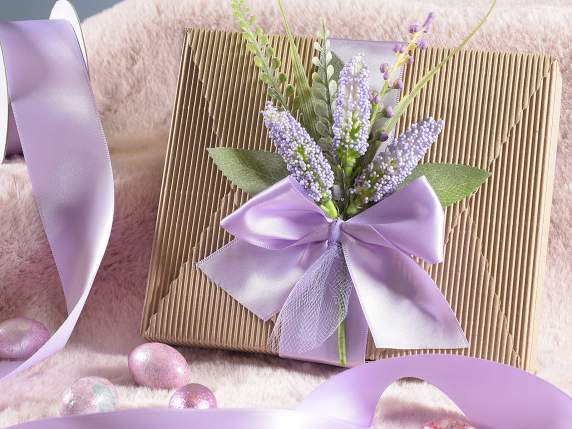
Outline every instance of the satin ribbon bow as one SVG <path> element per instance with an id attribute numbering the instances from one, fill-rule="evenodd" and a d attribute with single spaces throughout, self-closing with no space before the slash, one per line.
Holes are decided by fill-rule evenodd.
<path id="1" fill-rule="evenodd" d="M 338 364 L 338 339 L 335 333 L 341 321 L 345 319 L 349 366 L 364 362 L 368 328 L 377 348 L 406 349 L 445 348 L 464 348 L 469 344 L 451 308 L 432 279 L 411 257 L 416 256 L 429 263 L 437 263 L 443 261 L 444 215 L 440 203 L 431 186 L 424 177 L 416 179 L 402 189 L 347 221 L 329 219 L 316 204 L 305 195 L 293 178 L 288 177 L 254 197 L 222 221 L 221 226 L 237 239 L 196 264 L 208 277 L 253 313 L 265 321 L 279 313 L 273 334 L 280 356 Z"/>

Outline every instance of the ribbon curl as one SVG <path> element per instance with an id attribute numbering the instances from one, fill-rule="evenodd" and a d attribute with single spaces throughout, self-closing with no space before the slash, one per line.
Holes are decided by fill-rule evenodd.
<path id="1" fill-rule="evenodd" d="M 82 52 L 72 25 L 64 20 L 39 20 L 0 23 L 0 39 L 6 71 L 10 108 L 10 118 L 7 143 L 7 155 L 23 153 L 26 163 L 39 213 L 60 277 L 68 311 L 68 317 L 46 343 L 28 360 L 0 361 L 0 379 L 16 374 L 47 358 L 63 348 L 71 336 L 88 296 L 110 237 L 114 208 L 114 189 L 111 163 L 103 129 L 97 110 Z"/>
<path id="2" fill-rule="evenodd" d="M 163 427 L 174 429 L 202 428 L 215 429 L 283 429 L 287 428 L 306 429 L 366 429 L 372 425 L 379 400 L 384 391 L 394 382 L 405 377 L 419 378 L 432 384 L 444 393 L 460 408 L 471 424 L 480 429 L 569 429 L 572 418 L 572 398 L 550 384 L 521 370 L 479 359 L 447 355 L 420 355 L 389 359 L 369 363 L 341 373 L 319 387 L 294 410 L 250 409 L 138 409 L 33 421 L 14 426 L 13 429 L 47 429 L 94 428 L 121 429 L 125 428 L 152 429 Z"/>
<path id="3" fill-rule="evenodd" d="M 336 330 L 341 320 L 346 320 L 348 347 L 348 363 L 351 367 L 364 361 L 369 328 L 377 348 L 408 349 L 439 348 L 465 348 L 468 342 L 451 308 L 431 278 L 411 257 L 416 256 L 431 264 L 443 261 L 444 215 L 438 199 L 425 177 L 416 179 L 402 189 L 347 221 L 329 219 L 316 204 L 305 196 L 293 178 L 288 177 L 253 198 L 221 222 L 222 227 L 234 236 L 235 240 L 198 263 L 197 267 L 244 306 L 265 321 L 279 313 L 272 340 L 278 339 L 280 355 L 308 360 L 338 364 Z"/>

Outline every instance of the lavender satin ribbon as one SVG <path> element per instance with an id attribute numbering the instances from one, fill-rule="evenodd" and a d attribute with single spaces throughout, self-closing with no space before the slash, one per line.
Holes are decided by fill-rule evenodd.
<path id="1" fill-rule="evenodd" d="M 249 410 L 215 409 L 209 410 L 141 409 L 41 420 L 15 425 L 12 429 L 37 429 L 96 428 L 120 429 L 124 428 L 151 429 L 165 427 L 172 429 L 204 428 L 213 429 L 280 429 L 285 428 L 308 429 L 364 429 L 370 427 L 373 422 L 379 399 L 388 386 L 401 378 L 410 377 L 422 379 L 432 384 L 453 400 L 474 426 L 480 429 L 569 429 L 572 418 L 572 398 L 543 380 L 517 369 L 487 361 L 457 356 L 439 355 L 425 356 L 421 355 L 390 359 L 369 363 L 341 373 L 318 388 L 295 410 Z"/>
<path id="2" fill-rule="evenodd" d="M 9 154 L 23 152 L 40 216 L 51 248 L 62 284 L 69 314 L 61 326 L 41 349 L 26 361 L 0 361 L 0 378 L 17 373 L 43 360 L 64 347 L 71 334 L 86 300 L 108 242 L 113 218 L 114 194 L 112 171 L 104 133 L 96 108 L 81 50 L 71 25 L 66 21 L 24 21 L 18 22 L 0 23 L 0 42 L 4 53 L 11 109 L 8 145 Z"/>
<path id="3" fill-rule="evenodd" d="M 198 267 L 214 282 L 260 318 L 267 320 L 277 313 L 280 330 L 279 351 L 284 356 L 335 364 L 339 362 L 335 320 L 340 307 L 345 309 L 349 366 L 364 362 L 368 327 L 378 348 L 408 349 L 433 348 L 461 348 L 467 346 L 467 341 L 451 308 L 431 278 L 410 256 L 416 256 L 430 263 L 437 263 L 443 260 L 444 214 L 438 199 L 425 177 L 414 180 L 402 189 L 347 221 L 332 220 L 300 190 L 294 178 L 288 177 L 253 198 L 221 222 L 221 226 L 237 239 L 198 263 Z M 338 308 L 342 293 L 346 301 Z"/>

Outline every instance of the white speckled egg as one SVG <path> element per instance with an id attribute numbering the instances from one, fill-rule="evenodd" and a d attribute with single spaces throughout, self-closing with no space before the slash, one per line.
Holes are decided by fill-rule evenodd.
<path id="1" fill-rule="evenodd" d="M 35 320 L 23 317 L 18 317 L 3 321 L 0 325 L 0 359 L 26 359 L 30 357 L 46 343 L 50 337 L 48 329 L 41 323 Z"/>
<path id="2" fill-rule="evenodd" d="M 131 375 L 135 382 L 140 385 L 152 388 L 170 389 L 184 386 L 190 382 L 190 369 L 184 357 L 174 348 L 161 343 L 146 343 L 135 348 L 129 355 L 128 364 Z"/>
<path id="3" fill-rule="evenodd" d="M 64 392 L 60 413 L 63 416 L 102 412 L 109 412 L 115 410 L 118 402 L 118 396 L 116 388 L 109 380 L 99 377 L 85 377 L 77 380 Z"/>

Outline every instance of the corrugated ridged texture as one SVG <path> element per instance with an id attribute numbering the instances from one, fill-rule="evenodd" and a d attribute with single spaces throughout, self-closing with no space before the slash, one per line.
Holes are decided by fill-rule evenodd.
<path id="1" fill-rule="evenodd" d="M 468 51 L 462 51 L 418 96 L 398 125 L 401 132 L 410 124 L 428 116 L 446 119 L 446 128 L 424 161 L 470 164 L 492 171 L 492 177 L 474 196 L 446 210 L 446 259 L 444 263 L 425 267 L 439 286 L 456 313 L 471 343 L 469 350 L 455 352 L 489 359 L 531 370 L 534 360 L 534 336 L 537 299 L 543 278 L 549 218 L 561 89 L 560 75 L 557 62 L 547 56 Z M 273 322 L 264 323 L 244 308 L 194 268 L 193 264 L 233 239 L 219 225 L 220 220 L 246 201 L 248 196 L 228 183 L 209 158 L 205 148 L 219 146 L 271 150 L 260 114 L 266 98 L 265 91 L 239 33 L 204 30 L 188 30 L 184 46 L 179 85 L 165 167 L 141 333 L 148 339 L 176 344 L 269 353 L 267 340 Z M 409 91 L 420 77 L 447 54 L 446 49 L 427 49 L 416 54 L 416 60 L 405 72 L 405 92 Z M 367 359 L 378 359 L 421 351 L 376 350 L 370 340 Z M 301 56 L 310 72 L 313 38 L 298 39 Z M 271 40 L 286 66 L 288 46 L 284 37 L 276 36 Z"/>

